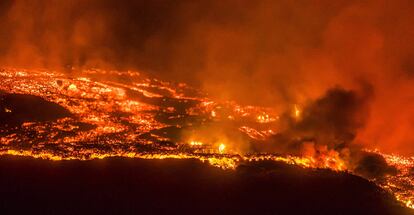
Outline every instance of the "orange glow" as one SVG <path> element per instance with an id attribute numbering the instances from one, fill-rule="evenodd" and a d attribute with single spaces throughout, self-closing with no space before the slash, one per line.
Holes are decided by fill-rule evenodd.
<path id="1" fill-rule="evenodd" d="M 299 107 L 295 104 L 294 107 L 293 114 L 296 119 L 299 119 L 301 115 L 301 111 Z"/>
<path id="2" fill-rule="evenodd" d="M 9 68 L 0 68 L 0 93 L 33 95 L 67 110 L 70 116 L 61 117 L 56 120 L 32 120 L 40 116 L 29 117 L 16 125 L 0 126 L 0 154 L 20 155 L 53 160 L 77 159 L 84 160 L 118 156 L 154 159 L 173 158 L 194 158 L 224 169 L 235 169 L 240 163 L 258 160 L 274 160 L 309 168 L 323 168 L 352 172 L 356 161 L 350 160 L 351 154 L 364 148 L 385 158 L 388 163 L 395 166 L 399 172 L 375 183 L 391 192 L 408 207 L 414 208 L 414 134 L 414 0 L 376 1 L 319 0 L 306 3 L 299 1 L 175 1 L 170 4 L 161 4 L 157 1 L 72 0 L 68 1 L 22 1 L 3 0 L 0 4 L 0 66 Z M 335 87 L 351 92 L 351 97 L 340 98 L 331 105 L 332 100 L 318 100 Z M 20 117 L 19 109 L 11 105 L 0 105 L 0 113 L 7 118 Z M 317 101 L 314 109 L 309 108 Z"/>
<path id="3" fill-rule="evenodd" d="M 201 146 L 204 144 L 202 142 L 196 141 L 191 141 L 190 144 L 192 146 Z"/>
<path id="4" fill-rule="evenodd" d="M 225 152 L 226 146 L 225 144 L 221 143 L 218 148 L 220 154 L 223 154 Z"/>
<path id="5" fill-rule="evenodd" d="M 200 95 L 188 95 L 185 90 L 189 86 L 169 83 L 143 77 L 132 72 L 128 74 L 133 83 L 119 83 L 112 81 L 99 81 L 92 78 L 96 73 L 111 76 L 121 75 L 119 71 L 86 70 L 82 73 L 85 77 L 72 79 L 60 73 L 43 70 L 25 70 L 9 68 L 0 70 L 1 83 L 0 90 L 10 93 L 29 94 L 38 96 L 46 100 L 60 105 L 70 111 L 75 117 L 67 117 L 48 122 L 26 122 L 21 125 L 21 132 L 0 134 L 0 155 L 30 156 L 31 157 L 56 161 L 65 160 L 79 160 L 102 159 L 109 157 L 123 157 L 149 159 L 197 159 L 223 169 L 235 169 L 240 163 L 265 160 L 278 161 L 307 168 L 325 168 L 337 171 L 351 171 L 345 158 L 334 150 L 323 149 L 316 153 L 312 151 L 295 156 L 284 154 L 260 154 L 235 149 L 243 143 L 230 135 L 215 133 L 228 127 L 219 127 L 215 130 L 210 129 L 203 133 L 196 129 L 193 137 L 183 140 L 179 140 L 177 144 L 163 145 L 163 143 L 175 141 L 167 135 L 151 132 L 175 126 L 179 128 L 186 126 L 191 126 L 193 122 L 178 124 L 174 120 L 189 117 L 196 117 L 202 124 L 210 120 L 217 123 L 229 123 L 228 116 L 232 116 L 231 122 L 236 124 L 236 131 L 256 141 L 263 141 L 263 145 L 269 145 L 268 139 L 278 133 L 278 112 L 274 109 L 255 106 L 243 106 L 233 102 L 216 102 Z M 400 172 L 397 176 L 388 176 L 384 182 L 375 182 L 380 186 L 395 194 L 396 198 L 408 207 L 413 207 L 414 197 L 414 189 L 406 188 L 407 184 L 414 187 L 414 181 L 409 170 L 414 167 L 414 159 L 372 151 L 383 156 L 389 164 L 396 166 Z M 151 99 L 174 98 L 183 103 L 194 102 L 194 106 L 188 106 L 183 112 L 178 112 L 180 106 L 151 104 Z M 301 117 L 301 109 L 295 104 L 294 109 L 294 118 Z M 169 118 L 162 121 L 156 116 L 165 112 Z M 21 148 L 19 144 L 30 140 L 30 147 Z M 131 92 L 138 94 L 138 98 L 128 97 Z M 35 137 L 27 138 L 26 133 L 36 133 Z M 5 112 L 12 113 L 12 108 L 6 108 Z M 140 150 L 141 145 L 147 147 L 146 151 Z"/>

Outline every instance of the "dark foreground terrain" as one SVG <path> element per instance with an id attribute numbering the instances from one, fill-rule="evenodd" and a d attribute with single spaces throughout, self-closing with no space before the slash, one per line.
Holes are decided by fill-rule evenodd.
<path id="1" fill-rule="evenodd" d="M 344 173 L 336 173 L 326 170 L 313 170 L 272 162 L 259 162 L 241 166 L 235 171 L 218 169 L 194 160 L 147 160 L 118 158 L 88 161 L 61 161 L 57 162 L 10 156 L 0 157 L 0 181 L 1 187 L 0 214 L 152 214 L 156 213 L 169 214 L 410 214 L 411 210 L 402 207 L 389 195 L 371 183 L 361 178 Z"/>

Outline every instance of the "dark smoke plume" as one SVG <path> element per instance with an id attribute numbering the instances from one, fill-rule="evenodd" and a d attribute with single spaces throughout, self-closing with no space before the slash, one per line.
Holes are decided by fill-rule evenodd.
<path id="1" fill-rule="evenodd" d="M 328 150 L 334 150 L 339 151 L 351 148 L 356 147 L 354 141 L 358 130 L 363 127 L 369 114 L 367 105 L 372 95 L 368 86 L 364 90 L 361 94 L 354 91 L 346 90 L 338 87 L 331 89 L 322 97 L 310 103 L 304 108 L 303 112 L 300 116 L 294 117 L 290 112 L 283 115 L 280 120 L 282 125 L 280 132 L 272 138 L 272 145 L 265 147 L 264 151 L 272 150 L 277 152 L 300 153 L 312 144 L 313 151 L 321 147 Z"/>

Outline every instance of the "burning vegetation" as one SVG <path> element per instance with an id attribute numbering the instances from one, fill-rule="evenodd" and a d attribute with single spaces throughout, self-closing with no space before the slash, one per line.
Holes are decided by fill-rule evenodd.
<path id="1" fill-rule="evenodd" d="M 354 143 L 356 130 L 363 125 L 365 113 L 361 111 L 370 94 L 368 90 L 361 94 L 339 88 L 332 89 L 323 97 L 308 104 L 292 105 L 292 110 L 285 113 L 278 113 L 275 109 L 256 106 L 242 106 L 232 101 L 219 102 L 209 99 L 207 95 L 184 84 L 170 83 L 151 78 L 137 72 L 126 72 L 99 70 L 85 70 L 74 76 L 46 70 L 27 70 L 8 68 L 0 70 L 0 109 L 1 130 L 0 137 L 0 154 L 17 155 L 54 160 L 80 160 L 99 159 L 109 157 L 124 157 L 154 159 L 174 158 L 179 159 L 194 158 L 224 169 L 233 169 L 241 164 L 253 161 L 270 160 L 279 161 L 308 168 L 325 168 L 337 171 L 347 171 L 367 178 L 395 194 L 396 198 L 409 207 L 413 207 L 414 187 L 412 172 L 414 165 L 412 158 L 385 154 L 373 149 L 363 149 Z"/>

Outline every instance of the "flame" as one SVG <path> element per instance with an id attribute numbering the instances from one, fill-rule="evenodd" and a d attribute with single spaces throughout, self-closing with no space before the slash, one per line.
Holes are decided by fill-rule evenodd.
<path id="1" fill-rule="evenodd" d="M 192 146 L 201 146 L 204 144 L 202 142 L 196 141 L 191 141 L 190 144 Z"/>
<path id="2" fill-rule="evenodd" d="M 301 110 L 298 106 L 298 104 L 297 106 L 295 103 L 293 112 L 294 118 L 299 119 L 301 116 Z"/>
<path id="3" fill-rule="evenodd" d="M 71 91 L 75 92 L 79 90 L 78 89 L 75 84 L 71 84 L 68 86 L 68 90 Z"/>
<path id="4" fill-rule="evenodd" d="M 217 115 L 215 111 L 213 111 L 215 110 L 211 111 L 211 115 L 212 117 L 216 117 Z"/>
<path id="5" fill-rule="evenodd" d="M 225 144 L 221 143 L 218 148 L 220 154 L 223 154 L 225 152 L 226 146 Z"/>

